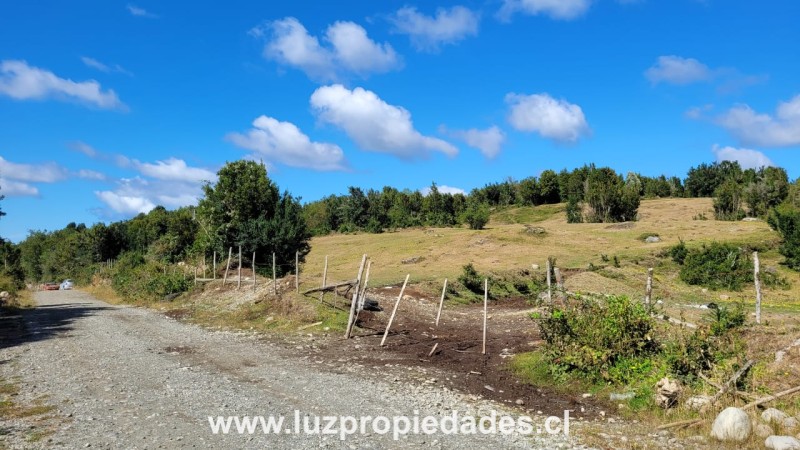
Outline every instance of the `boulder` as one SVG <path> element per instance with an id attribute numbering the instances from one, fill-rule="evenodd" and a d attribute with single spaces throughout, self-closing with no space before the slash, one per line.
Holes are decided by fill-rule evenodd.
<path id="1" fill-rule="evenodd" d="M 765 441 L 765 446 L 767 449 L 778 450 L 800 450 L 800 440 L 794 437 L 790 436 L 777 436 L 773 435 L 768 437 Z"/>
<path id="2" fill-rule="evenodd" d="M 789 417 L 785 419 L 784 419 L 782 424 L 785 429 L 788 430 L 793 430 L 797 429 L 800 425 L 800 421 L 798 421 L 798 419 L 794 417 Z"/>
<path id="3" fill-rule="evenodd" d="M 664 377 L 658 382 L 656 387 L 657 389 L 655 397 L 656 404 L 663 408 L 670 408 L 675 405 L 682 390 L 682 386 L 680 385 L 679 381 L 670 379 L 668 377 Z"/>
<path id="4" fill-rule="evenodd" d="M 785 419 L 789 418 L 788 414 L 775 408 L 769 408 L 761 413 L 761 418 L 765 423 L 769 423 L 782 424 Z"/>
<path id="5" fill-rule="evenodd" d="M 712 425 L 711 436 L 720 441 L 729 441 L 742 442 L 748 439 L 752 432 L 752 424 L 749 417 L 746 412 L 739 408 L 733 407 L 728 407 L 718 414 Z"/>
<path id="6" fill-rule="evenodd" d="M 645 242 L 648 243 L 657 243 L 661 241 L 660 237 L 656 236 L 649 236 L 645 238 Z"/>
<path id="7" fill-rule="evenodd" d="M 711 397 L 704 395 L 697 395 L 689 398 L 685 403 L 687 408 L 692 411 L 705 412 L 711 405 Z"/>

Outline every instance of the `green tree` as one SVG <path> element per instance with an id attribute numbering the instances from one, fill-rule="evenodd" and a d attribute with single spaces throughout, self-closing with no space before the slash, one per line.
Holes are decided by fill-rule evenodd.
<path id="1" fill-rule="evenodd" d="M 771 227 L 780 233 L 783 240 L 780 249 L 781 254 L 787 258 L 785 262 L 787 266 L 796 270 L 800 271 L 800 178 L 792 184 L 788 192 L 787 198 L 778 206 L 771 210 L 768 218 L 768 222 Z"/>
<path id="2" fill-rule="evenodd" d="M 464 212 L 464 221 L 469 225 L 470 229 L 477 230 L 483 229 L 488 222 L 490 215 L 488 206 L 486 204 L 473 201 L 471 201 Z"/>
<path id="3" fill-rule="evenodd" d="M 609 168 L 592 169 L 587 178 L 585 200 L 590 209 L 589 222 L 614 222 L 635 220 L 640 201 L 638 180 L 627 185 L 617 173 Z"/>
<path id="4" fill-rule="evenodd" d="M 742 204 L 743 190 L 740 184 L 733 178 L 729 178 L 722 183 L 715 191 L 713 205 L 715 218 L 718 220 L 725 220 L 734 221 L 742 218 L 746 215 L 742 209 Z"/>

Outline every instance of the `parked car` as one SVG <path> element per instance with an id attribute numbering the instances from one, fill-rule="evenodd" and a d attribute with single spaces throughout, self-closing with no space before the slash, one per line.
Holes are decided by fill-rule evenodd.
<path id="1" fill-rule="evenodd" d="M 44 290 L 59 290 L 61 286 L 57 283 L 52 281 L 50 282 L 43 283 L 42 288 Z"/>
<path id="2" fill-rule="evenodd" d="M 69 279 L 66 279 L 61 283 L 60 288 L 62 290 L 69 290 L 73 289 L 74 285 L 73 281 Z"/>

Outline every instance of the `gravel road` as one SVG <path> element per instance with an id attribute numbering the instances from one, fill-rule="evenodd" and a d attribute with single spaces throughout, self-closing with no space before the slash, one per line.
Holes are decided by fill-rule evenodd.
<path id="1" fill-rule="evenodd" d="M 474 399 L 435 383 L 417 383 L 386 376 L 376 369 L 345 368 L 304 357 L 301 351 L 271 339 L 245 333 L 210 330 L 176 321 L 156 312 L 140 308 L 109 305 L 79 291 L 36 292 L 37 308 L 22 312 L 23 332 L 17 341 L 5 342 L 0 350 L 0 375 L 7 380 L 17 380 L 21 390 L 17 401 L 32 402 L 38 398 L 55 407 L 48 418 L 35 424 L 54 432 L 40 441 L 30 442 L 31 418 L 7 420 L 0 424 L 5 445 L 10 448 L 371 448 L 585 448 L 572 436 L 473 435 L 409 434 L 395 441 L 391 434 L 377 434 L 368 425 L 366 434 L 357 433 L 340 440 L 338 435 L 266 434 L 259 430 L 252 434 L 213 434 L 208 416 L 286 416 L 285 428 L 292 426 L 295 410 L 304 415 L 333 416 L 442 416 L 457 410 L 462 416 L 487 416 L 492 409 L 517 417 L 520 413 L 487 401 Z M 545 422 L 543 417 L 533 417 L 534 429 Z"/>

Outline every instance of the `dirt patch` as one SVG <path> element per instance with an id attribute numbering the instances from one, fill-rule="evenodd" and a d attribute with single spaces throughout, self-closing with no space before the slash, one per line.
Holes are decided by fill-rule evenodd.
<path id="1" fill-rule="evenodd" d="M 381 289 L 381 305 L 385 311 L 376 313 L 363 311 L 359 314 L 357 338 L 352 340 L 331 342 L 323 353 L 339 361 L 348 360 L 387 370 L 392 367 L 423 368 L 425 376 L 424 382 L 438 383 L 466 393 L 521 407 L 533 413 L 540 411 L 546 414 L 563 415 L 563 410 L 573 410 L 575 416 L 594 416 L 606 407 L 589 400 L 569 396 L 541 387 L 533 386 L 519 379 L 509 368 L 509 363 L 515 354 L 531 351 L 541 344 L 538 330 L 527 315 L 531 308 L 522 298 L 511 301 L 493 301 L 489 306 L 486 354 L 482 352 L 483 305 L 445 307 L 438 328 L 434 323 L 438 301 L 412 296 L 407 289 L 384 347 L 379 346 L 390 314 L 399 293 L 395 287 Z"/>
<path id="2" fill-rule="evenodd" d="M 194 353 L 194 349 L 189 346 L 168 346 L 163 349 L 164 353 L 180 355 L 190 354 Z"/>
<path id="3" fill-rule="evenodd" d="M 164 312 L 164 315 L 172 319 L 178 320 L 182 320 L 192 316 L 192 311 L 188 309 L 184 308 L 175 309 L 169 310 Z"/>

